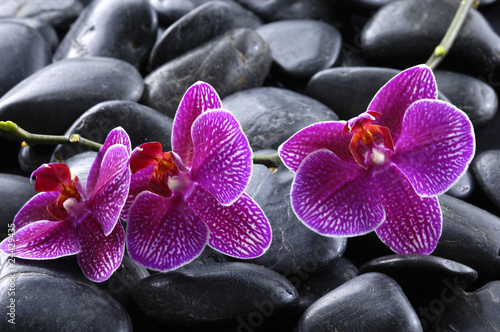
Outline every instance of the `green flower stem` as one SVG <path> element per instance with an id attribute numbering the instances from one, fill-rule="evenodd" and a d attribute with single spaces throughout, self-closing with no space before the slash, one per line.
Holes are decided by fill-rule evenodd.
<path id="1" fill-rule="evenodd" d="M 276 168 L 281 164 L 281 160 L 279 157 L 278 153 L 273 153 L 275 154 L 267 155 L 254 155 L 253 158 L 253 163 L 256 164 L 262 164 L 269 168 Z"/>
<path id="2" fill-rule="evenodd" d="M 444 58 L 447 54 L 461 29 L 469 11 L 472 6 L 477 6 L 480 0 L 462 0 L 456 13 L 449 27 L 439 45 L 435 49 L 433 53 L 426 63 L 433 71 Z"/>
<path id="3" fill-rule="evenodd" d="M 35 134 L 28 132 L 20 127 L 12 121 L 0 121 L 0 129 L 11 133 L 15 135 L 23 140 L 22 146 L 34 145 L 39 144 L 78 144 L 86 147 L 92 150 L 97 152 L 102 146 L 102 144 L 83 138 L 77 134 L 72 134 L 65 136 L 51 135 L 39 134 Z"/>

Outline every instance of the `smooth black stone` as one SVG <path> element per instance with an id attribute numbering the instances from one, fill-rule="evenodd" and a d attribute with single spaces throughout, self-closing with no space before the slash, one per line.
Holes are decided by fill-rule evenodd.
<path id="1" fill-rule="evenodd" d="M 475 128 L 486 124 L 493 118 L 497 111 L 498 107 L 498 98 L 494 89 L 484 82 L 473 77 L 467 75 L 454 72 L 437 70 L 435 76 L 439 91 L 443 93 L 447 96 L 451 103 L 466 113 L 469 117 Z"/>
<path id="2" fill-rule="evenodd" d="M 323 296 L 346 282 L 352 279 L 358 275 L 358 270 L 352 262 L 345 258 L 343 257 L 331 262 L 326 266 L 311 274 L 309 277 L 302 280 L 298 276 L 288 278 L 297 289 L 300 297 L 300 308 L 303 312 L 316 301 Z"/>
<path id="3" fill-rule="evenodd" d="M 25 174 L 29 175 L 40 166 L 45 163 L 49 163 L 54 149 L 54 145 L 33 145 L 19 148 L 18 161 L 19 166 Z"/>
<path id="4" fill-rule="evenodd" d="M 374 272 L 361 275 L 350 280 L 322 297 L 310 306 L 304 313 L 300 319 L 296 331 L 300 332 L 361 331 L 422 331 L 422 327 L 416 314 L 399 285 L 391 278 L 383 274 Z"/>
<path id="5" fill-rule="evenodd" d="M 443 37 L 453 18 L 460 2 L 453 0 L 408 0 L 406 1 L 395 1 L 381 8 L 364 27 L 361 37 L 361 43 L 364 55 L 373 62 L 388 66 L 409 67 L 416 64 L 425 62 Z M 461 30 L 443 64 L 453 64 L 462 71 L 469 72 L 482 76 L 485 80 L 498 77 L 500 73 L 500 38 L 480 13 L 472 7 Z"/>
<path id="6" fill-rule="evenodd" d="M 51 55 L 48 44 L 38 31 L 24 24 L 8 21 L 0 20 L 0 54 L 2 54 L 2 60 L 0 64 L 0 96 L 3 95 L 19 82 L 47 65 L 51 63 Z"/>
<path id="7" fill-rule="evenodd" d="M 171 151 L 171 143 L 172 119 L 148 107 L 132 101 L 124 101 L 117 100 L 103 102 L 96 105 L 84 113 L 75 121 L 71 127 L 67 129 L 65 135 L 74 134 L 78 134 L 83 137 L 102 144 L 111 130 L 120 126 L 129 134 L 133 148 L 143 143 L 157 141 L 161 143 L 164 151 Z M 58 145 L 53 151 L 52 162 L 62 162 L 77 153 L 88 151 L 87 148 L 77 145 Z"/>
<path id="8" fill-rule="evenodd" d="M 434 255 L 456 261 L 472 268 L 478 272 L 478 280 L 482 282 L 499 279 L 500 275 L 500 259 L 499 255 L 500 241 L 500 218 L 473 205 L 447 195 L 439 195 L 439 201 L 443 216 L 443 227 L 441 237 L 433 254 Z"/>
<path id="9" fill-rule="evenodd" d="M 253 317 L 258 316 L 270 320 L 282 319 L 294 311 L 298 305 L 299 299 L 297 291 L 287 279 L 274 271 L 264 267 L 247 263 L 232 262 L 228 263 L 198 264 L 186 267 L 176 271 L 155 274 L 140 281 L 132 290 L 133 299 L 141 311 L 151 318 L 166 324 L 201 325 L 233 325 L 247 323 Z"/>
<path id="10" fill-rule="evenodd" d="M 332 25 L 322 22 L 311 20 L 285 20 L 266 24 L 256 29 L 256 31 L 269 45 L 275 63 L 282 71 L 291 76 L 302 78 L 309 78 L 317 72 L 330 67 L 335 63 L 338 58 L 341 49 L 342 39 L 340 32 Z"/>
<path id="11" fill-rule="evenodd" d="M 157 23 L 156 14 L 147 1 L 139 0 L 94 0 L 79 17 L 65 36 L 54 55 L 54 62 L 62 59 L 75 58 L 87 56 L 104 57 L 110 57 L 123 60 L 140 69 L 146 62 L 156 37 Z"/>
<path id="12" fill-rule="evenodd" d="M 9 307 L 0 318 L 0 330 L 9 332 L 12 327 L 19 331 L 127 331 L 132 331 L 132 325 L 126 310 L 117 303 L 114 299 L 85 278 L 75 270 L 76 264 L 75 256 L 53 260 L 31 261 L 15 258 L 14 262 L 6 254 L 1 254 L 3 264 L 0 276 L 0 302 L 3 309 L 14 303 L 14 317 L 5 314 L 11 311 Z M 14 318 L 15 326 L 7 321 Z"/>
<path id="13" fill-rule="evenodd" d="M 36 194 L 34 186 L 27 177 L 12 174 L 0 173 L 0 239 L 4 239 L 9 235 L 8 231 L 13 222 L 15 216 L 23 205 Z"/>
<path id="14" fill-rule="evenodd" d="M 241 5 L 256 13 L 259 16 L 265 21 L 269 22 L 281 20 L 296 19 L 309 19 L 323 21 L 331 23 L 337 26 L 340 26 L 342 21 L 342 14 L 331 5 L 328 0 L 275 0 L 265 1 L 243 0 L 237 0 Z"/>
<path id="15" fill-rule="evenodd" d="M 234 259 L 220 252 L 215 250 L 208 246 L 205 246 L 205 247 L 198 257 L 197 257 L 192 261 L 185 265 L 188 267 L 192 265 L 217 263 L 226 262 L 230 261 Z"/>
<path id="16" fill-rule="evenodd" d="M 0 17 L 10 17 L 33 18 L 45 23 L 47 23 L 59 28 L 63 28 L 67 26 L 79 15 L 83 8 L 82 4 L 77 0 L 3 0 L 0 4 Z"/>
<path id="17" fill-rule="evenodd" d="M 119 268 L 111 275 L 109 279 L 101 283 L 97 284 L 100 288 L 110 295 L 119 303 L 124 307 L 130 302 L 132 301 L 131 296 L 131 290 L 133 286 L 143 279 L 150 275 L 146 268 L 142 267 L 132 260 L 128 254 L 125 254 Z"/>
<path id="18" fill-rule="evenodd" d="M 387 4 L 399 0 L 331 0 L 332 3 L 345 7 L 350 10 L 357 13 L 362 14 L 373 14 L 382 7 Z"/>
<path id="19" fill-rule="evenodd" d="M 470 170 L 467 170 L 458 180 L 452 187 L 445 192 L 445 194 L 461 199 L 466 199 L 470 197 L 474 193 L 476 186 L 476 180 L 472 175 Z"/>
<path id="20" fill-rule="evenodd" d="M 54 52 L 59 43 L 59 38 L 54 28 L 49 23 L 38 21 L 40 20 L 29 18 L 24 18 L 11 17 L 7 18 L 0 18 L 0 23 L 6 22 L 10 22 L 23 24 L 28 26 L 31 28 L 36 30 L 40 36 L 44 39 L 47 46 L 51 55 L 53 51 Z"/>
<path id="21" fill-rule="evenodd" d="M 159 38 L 152 50 L 147 69 L 151 71 L 171 60 L 221 35 L 227 31 L 237 27 L 243 27 L 254 28 L 254 25 L 246 26 L 242 25 L 240 21 L 241 13 L 253 14 L 235 3 L 231 4 L 229 2 L 213 1 L 202 5 L 189 12 L 167 28 Z M 257 21 L 259 19 L 254 15 Z"/>
<path id="22" fill-rule="evenodd" d="M 491 202 L 493 202 L 500 209 L 500 150 L 488 150 L 476 155 L 472 162 L 471 168 L 479 186 Z"/>
<path id="23" fill-rule="evenodd" d="M 0 99 L 0 120 L 6 121 L 11 120 L 27 131 L 35 133 L 56 135 L 61 134 L 84 112 L 97 103 L 107 100 L 138 100 L 143 90 L 143 81 L 138 71 L 131 65 L 120 60 L 109 58 L 89 57 L 85 58 L 69 59 L 57 62 L 43 68 L 22 81 L 14 87 Z M 0 133 L 4 137 L 11 140 L 15 139 L 13 135 Z"/>
<path id="24" fill-rule="evenodd" d="M 248 29 L 242 28 L 229 31 L 223 35 L 165 64 L 154 71 L 145 78 L 144 93 L 140 102 L 169 116 L 174 117 L 180 101 L 185 92 L 191 85 L 200 80 L 211 84 L 215 89 L 221 98 L 238 91 L 255 87 L 262 85 L 272 63 L 272 59 L 269 47 L 258 34 Z"/>
<path id="25" fill-rule="evenodd" d="M 307 96 L 289 90 L 272 87 L 260 87 L 237 92 L 223 99 L 223 107 L 231 112 L 239 122 L 248 138 L 253 150 L 270 149 L 276 149 L 289 138 L 298 131 L 309 125 L 322 121 L 335 121 L 339 119 L 332 110 L 319 102 Z"/>
<path id="26" fill-rule="evenodd" d="M 20 175 L 25 176 L 27 175 L 20 169 L 18 161 L 18 155 L 21 142 L 20 138 L 16 142 L 12 142 L 0 137 L 0 143 L 2 154 L 2 160 L 0 163 L 0 173 L 4 173 Z"/>
<path id="27" fill-rule="evenodd" d="M 82 183 L 86 184 L 87 177 L 90 169 L 97 155 L 97 152 L 91 151 L 86 151 L 88 152 L 83 152 L 75 155 L 67 159 L 65 162 L 68 166 L 73 177 L 77 176 Z"/>
<path id="28" fill-rule="evenodd" d="M 445 301 L 437 302 L 434 306 L 429 308 L 428 316 L 430 331 L 442 332 L 447 331 L 498 331 L 500 328 L 500 308 L 499 304 L 500 292 L 500 281 L 493 281 L 488 283 L 481 288 L 473 292 L 464 292 L 459 290 Z"/>
<path id="29" fill-rule="evenodd" d="M 423 307 L 427 306 L 434 298 L 438 297 L 444 292 L 443 289 L 450 289 L 446 292 L 453 291 L 454 288 L 461 288 L 465 289 L 468 284 L 477 279 L 478 275 L 474 269 L 460 263 L 432 255 L 407 254 L 405 255 L 393 255 L 376 258 L 362 265 L 359 270 L 360 273 L 375 272 L 383 273 L 394 279 L 401 287 L 414 308 Z M 421 319 L 425 318 L 417 311 Z"/>
<path id="30" fill-rule="evenodd" d="M 288 278 L 298 278 L 302 280 L 306 279 L 321 267 L 341 257 L 347 245 L 347 238 L 341 238 L 325 237 L 309 229 L 296 217 L 291 206 L 290 197 L 290 191 L 294 175 L 282 164 L 275 173 L 261 165 L 255 165 L 251 179 L 246 189 L 246 193 L 256 201 L 265 213 L 271 224 L 273 236 L 271 245 L 267 252 L 261 256 L 250 261 L 260 265 L 263 265 L 276 271 Z"/>
<path id="31" fill-rule="evenodd" d="M 327 69 L 319 72 L 311 78 L 307 86 L 306 94 L 312 97 L 323 103 L 334 111 L 338 115 L 340 119 L 347 120 L 357 116 L 366 110 L 370 102 L 381 87 L 401 71 L 389 68 L 365 67 L 342 67 Z"/>
<path id="32" fill-rule="evenodd" d="M 483 126 L 475 129 L 476 145 L 476 155 L 489 150 L 500 150 L 500 112 L 497 112 L 493 118 L 493 119 Z"/>

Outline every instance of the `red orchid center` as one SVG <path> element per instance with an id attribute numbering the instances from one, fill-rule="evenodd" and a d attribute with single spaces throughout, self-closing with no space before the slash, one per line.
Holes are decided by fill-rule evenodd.
<path id="1" fill-rule="evenodd" d="M 365 168 L 384 165 L 389 161 L 390 157 L 394 152 L 394 146 L 390 131 L 387 127 L 376 125 L 371 123 L 380 113 L 372 111 L 367 111 L 359 116 L 348 121 L 343 129 L 343 133 L 354 133 L 348 148 L 358 164 Z"/>
<path id="2" fill-rule="evenodd" d="M 49 213 L 59 220 L 63 220 L 68 217 L 68 213 L 64 207 L 64 203 L 67 199 L 74 198 L 77 202 L 81 202 L 81 196 L 76 187 L 76 183 L 77 177 L 75 179 L 68 183 L 61 182 L 60 184 L 63 189 L 61 193 L 57 199 L 53 202 L 51 204 L 47 205 L 47 209 Z"/>

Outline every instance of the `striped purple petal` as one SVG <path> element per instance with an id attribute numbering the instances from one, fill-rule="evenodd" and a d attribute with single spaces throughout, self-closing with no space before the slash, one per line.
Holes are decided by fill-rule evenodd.
<path id="1" fill-rule="evenodd" d="M 354 161 L 348 147 L 353 134 L 342 134 L 346 122 L 336 121 L 334 122 L 322 122 L 311 125 L 301 130 L 295 134 L 280 146 L 278 150 L 279 155 L 283 162 L 291 171 L 296 172 L 304 158 L 311 153 L 320 149 L 327 149 L 335 153 L 341 159 L 347 161 Z"/>
<path id="2" fill-rule="evenodd" d="M 230 206 L 223 206 L 209 193 L 204 190 L 200 186 L 196 186 L 191 193 L 186 199 L 190 207 L 203 219 L 210 229 L 210 236 L 208 244 L 213 248 L 227 255 L 239 258 L 247 259 L 257 257 L 261 255 L 269 248 L 272 238 L 272 232 L 269 222 L 261 209 L 248 195 L 244 193 Z"/>
<path id="3" fill-rule="evenodd" d="M 396 145 L 396 153 L 392 160 L 407 177 L 417 193 L 422 196 L 434 196 L 445 192 L 457 181 L 466 170 L 474 154 L 475 146 L 473 127 L 467 115 L 452 105 L 445 102 L 433 100 L 421 100 L 412 104 L 405 115 L 401 135 Z"/>
<path id="4" fill-rule="evenodd" d="M 106 152 L 112 145 L 117 144 L 123 145 L 127 150 L 129 157 L 131 153 L 131 144 L 130 139 L 128 135 L 123 128 L 117 127 L 110 132 L 107 137 L 103 145 L 99 151 L 92 165 L 87 178 L 86 189 L 86 196 L 90 198 L 90 195 L 93 191 L 100 173 L 100 169 L 102 165 L 102 161 Z"/>
<path id="5" fill-rule="evenodd" d="M 193 153 L 193 144 L 191 134 L 191 129 L 194 122 L 199 115 L 208 110 L 221 108 L 222 104 L 216 91 L 209 84 L 202 82 L 197 82 L 188 89 L 184 95 L 180 103 L 174 119 L 172 131 L 172 150 L 178 154 L 188 168 L 191 166 Z"/>
<path id="6" fill-rule="evenodd" d="M 94 218 L 100 224 L 105 235 L 109 235 L 115 226 L 119 218 L 121 210 L 127 198 L 130 184 L 130 172 L 128 166 L 129 153 L 124 145 L 112 145 L 106 152 L 103 158 L 100 172 L 93 191 L 89 197 L 88 207 L 91 211 Z"/>
<path id="7" fill-rule="evenodd" d="M 375 111 L 382 114 L 372 123 L 388 127 L 391 133 L 394 143 L 396 143 L 400 135 L 402 128 L 403 117 L 408 107 L 414 102 L 421 99 L 437 99 L 437 87 L 432 70 L 427 65 L 420 65 L 408 69 L 395 76 L 378 91 L 368 107 L 367 111 Z"/>
<path id="8" fill-rule="evenodd" d="M 76 223 L 69 219 L 61 221 L 53 221 L 43 220 L 31 223 L 22 228 L 16 230 L 13 238 L 7 238 L 0 243 L 0 249 L 6 253 L 11 255 L 12 249 L 16 257 L 39 260 L 56 258 L 75 254 L 80 251 L 80 246 L 77 239 Z"/>
<path id="9" fill-rule="evenodd" d="M 314 231 L 324 235 L 341 237 L 360 235 L 372 231 L 383 222 L 385 217 L 383 208 L 380 202 L 376 187 L 372 185 L 373 174 L 357 164 L 343 161 L 332 152 L 326 149 L 322 149 L 312 153 L 304 159 L 296 174 L 291 191 L 291 200 L 294 211 L 301 221 Z"/>
<path id="10" fill-rule="evenodd" d="M 120 216 L 122 219 L 127 220 L 130 207 L 135 199 L 141 192 L 149 190 L 148 186 L 148 182 L 152 175 L 155 166 L 153 165 L 136 172 L 131 175 L 130 185 L 127 199 L 122 209 Z"/>
<path id="11" fill-rule="evenodd" d="M 19 211 L 16 215 L 14 219 L 14 224 L 16 231 L 27 225 L 37 221 L 43 220 L 47 220 L 56 219 L 47 211 L 47 206 L 58 198 L 61 192 L 43 192 L 36 195 L 29 200 Z"/>
<path id="12" fill-rule="evenodd" d="M 377 187 L 386 213 L 386 221 L 375 230 L 380 239 L 390 247 L 395 252 L 401 254 L 428 254 L 432 252 L 436 246 L 441 233 L 442 221 L 442 214 L 436 197 L 420 197 L 414 190 L 410 183 L 402 172 L 398 170 L 396 166 L 391 166 L 384 172 L 379 173 L 375 178 L 373 185 Z"/>
<path id="13" fill-rule="evenodd" d="M 95 282 L 102 282 L 108 279 L 120 265 L 123 258 L 125 247 L 125 233 L 121 223 L 117 223 L 111 233 L 107 236 L 104 235 L 98 222 L 93 219 L 91 214 L 87 214 L 84 218 L 79 221 L 78 228 L 78 238 L 81 246 L 81 250 L 77 255 L 77 260 L 82 271 L 87 278 Z"/>
<path id="14" fill-rule="evenodd" d="M 181 266 L 195 259 L 203 250 L 208 240 L 209 232 L 207 225 L 193 211 L 183 200 L 181 196 L 175 195 L 168 199 L 150 192 L 146 191 L 138 195 L 130 209 L 127 226 L 127 248 L 131 258 L 138 263 L 148 268 L 161 271 L 171 270 Z"/>
<path id="15" fill-rule="evenodd" d="M 200 185 L 209 192 L 223 205 L 228 205 L 234 202 L 243 192 L 250 179 L 252 168 L 252 153 L 247 139 L 243 132 L 239 123 L 230 112 L 223 110 L 215 110 L 201 114 L 193 124 L 192 132 L 193 144 L 193 157 L 191 173 L 192 180 Z"/>

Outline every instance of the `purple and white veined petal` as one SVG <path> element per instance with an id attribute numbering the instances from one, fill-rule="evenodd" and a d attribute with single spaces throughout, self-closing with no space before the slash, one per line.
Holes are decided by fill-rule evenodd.
<path id="1" fill-rule="evenodd" d="M 304 159 L 295 176 L 291 191 L 291 201 L 294 211 L 299 219 L 312 230 L 323 235 L 339 237 L 357 236 L 372 231 L 384 221 L 385 217 L 384 210 L 380 202 L 376 187 L 372 183 L 373 175 L 371 171 L 367 171 L 357 164 L 343 161 L 332 152 L 326 149 L 322 149 L 312 153 Z"/>
<path id="2" fill-rule="evenodd" d="M 42 220 L 49 220 L 56 219 L 47 211 L 47 206 L 58 198 L 61 192 L 42 192 L 32 197 L 19 211 L 16 215 L 14 219 L 14 226 L 16 230 L 20 229 L 25 226 L 34 222 Z"/>
<path id="3" fill-rule="evenodd" d="M 155 166 L 152 165 L 139 171 L 131 175 L 130 185 L 127 199 L 122 209 L 120 216 L 122 219 L 127 220 L 129 211 L 131 206 L 135 199 L 141 192 L 145 191 L 149 191 L 148 182 L 152 175 Z"/>
<path id="4" fill-rule="evenodd" d="M 421 100 L 412 104 L 405 115 L 403 130 L 395 147 L 396 153 L 392 159 L 399 169 L 406 175 L 416 192 L 422 196 L 433 196 L 441 194 L 447 190 L 463 175 L 474 155 L 475 149 L 475 143 L 473 127 L 467 115 L 454 106 L 443 101 L 431 100 Z"/>
<path id="5" fill-rule="evenodd" d="M 98 222 L 94 220 L 90 213 L 86 217 L 80 220 L 78 226 L 78 238 L 81 246 L 81 250 L 77 255 L 77 261 L 85 276 L 89 279 L 95 282 L 102 282 L 108 279 L 120 265 L 123 258 L 125 247 L 125 233 L 121 223 L 118 223 L 111 233 L 107 237 L 103 233 Z"/>
<path id="6" fill-rule="evenodd" d="M 244 259 L 254 258 L 260 256 L 269 248 L 272 238 L 272 233 L 270 224 L 264 213 L 255 201 L 244 192 L 234 203 L 229 206 L 223 206 L 209 193 L 199 186 L 195 186 L 186 200 L 195 213 L 203 219 L 208 226 L 210 231 L 210 235 L 208 244 L 213 248 L 227 255 Z"/>
<path id="7" fill-rule="evenodd" d="M 193 145 L 191 133 L 191 129 L 194 122 L 199 115 L 208 110 L 218 109 L 222 108 L 222 103 L 215 89 L 208 84 L 200 81 L 191 86 L 184 95 L 179 105 L 174 119 L 172 131 L 172 150 L 180 156 L 186 166 L 190 169 L 193 155 Z"/>
<path id="8" fill-rule="evenodd" d="M 60 221 L 55 221 L 43 220 L 31 223 L 20 229 L 17 228 L 13 238 L 8 237 L 0 243 L 0 249 L 8 254 L 14 253 L 15 257 L 38 260 L 51 259 L 75 254 L 80 251 L 80 246 L 77 238 L 76 223 L 70 219 Z"/>
<path id="9" fill-rule="evenodd" d="M 109 235 L 115 226 L 119 218 L 122 209 L 128 196 L 131 175 L 128 166 L 129 153 L 123 145 L 113 145 L 107 151 L 102 161 L 102 166 L 94 190 L 88 198 L 88 207 L 96 221 L 100 224 L 105 235 Z"/>
<path id="10" fill-rule="evenodd" d="M 311 125 L 301 130 L 295 134 L 285 142 L 278 148 L 279 155 L 283 162 L 291 171 L 296 172 L 304 158 L 311 153 L 320 149 L 327 149 L 335 153 L 341 160 L 355 162 L 348 147 L 353 134 L 343 134 L 343 129 L 346 123 L 342 121 L 334 121 L 332 122 L 322 122 Z"/>
<path id="11" fill-rule="evenodd" d="M 99 151 L 91 167 L 87 178 L 86 187 L 86 196 L 90 198 L 90 195 L 94 190 L 100 171 L 102 165 L 102 161 L 107 150 L 113 145 L 117 144 L 125 146 L 129 156 L 131 155 L 131 143 L 130 139 L 128 135 L 122 127 L 118 127 L 110 131 L 103 145 Z"/>
<path id="12" fill-rule="evenodd" d="M 421 99 L 437 99 L 437 87 L 432 69 L 425 65 L 418 65 L 405 70 L 393 78 L 380 89 L 374 97 L 367 109 L 369 111 L 375 111 L 381 113 L 373 123 L 379 125 L 387 127 L 390 131 L 394 144 L 398 141 L 402 128 L 403 117 L 408 107 L 414 102 Z"/>
<path id="13" fill-rule="evenodd" d="M 386 221 L 375 230 L 380 239 L 395 252 L 401 254 L 429 254 L 434 250 L 441 234 L 442 224 L 442 216 L 440 207 L 436 197 L 420 197 L 415 191 L 404 174 L 393 165 L 384 172 L 377 173 L 374 184 L 378 189 L 380 196 L 386 215 Z"/>
<path id="14" fill-rule="evenodd" d="M 223 110 L 215 110 L 201 114 L 195 121 L 192 128 L 193 148 L 193 158 L 191 172 L 191 179 L 209 192 L 223 205 L 230 205 L 243 193 L 249 181 L 252 170 L 252 152 L 249 143 L 238 122 L 230 112 Z"/>
<path id="15" fill-rule="evenodd" d="M 161 271 L 172 270 L 188 263 L 201 254 L 208 240 L 209 234 L 208 227 L 201 219 L 186 203 L 180 195 L 175 195 L 167 199 L 146 190 L 138 195 L 130 209 L 127 226 L 127 248 L 131 258 L 138 263 L 148 268 Z"/>

